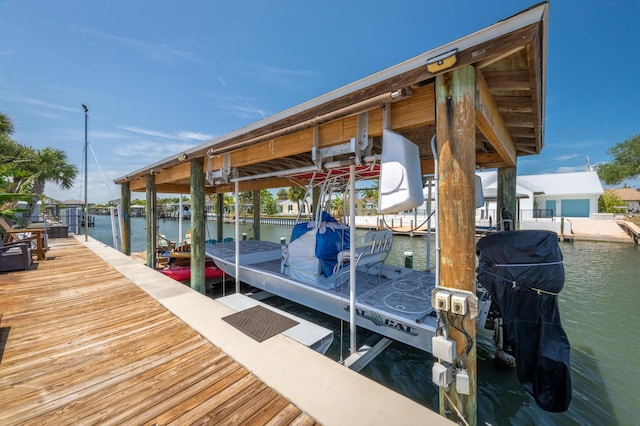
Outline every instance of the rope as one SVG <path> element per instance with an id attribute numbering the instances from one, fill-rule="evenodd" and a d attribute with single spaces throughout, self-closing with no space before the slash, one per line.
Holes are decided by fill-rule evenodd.
<path id="1" fill-rule="evenodd" d="M 449 402 L 449 406 L 454 410 L 459 418 L 465 426 L 469 426 L 469 424 L 466 420 L 463 415 L 458 409 L 454 402 L 452 401 L 447 393 L 447 392 L 444 391 L 442 392 L 448 401 Z"/>
<path id="2" fill-rule="evenodd" d="M 513 288 L 517 286 L 533 291 L 539 294 L 545 294 L 554 296 L 558 296 L 559 293 L 550 292 L 545 290 L 533 287 L 528 286 L 518 282 L 515 280 L 511 280 L 501 276 L 488 271 L 485 269 L 479 268 L 479 270 L 489 275 L 499 279 L 506 282 L 511 283 Z"/>
<path id="3" fill-rule="evenodd" d="M 494 267 L 521 267 L 540 266 L 550 266 L 564 263 L 561 261 L 557 261 L 555 262 L 534 263 L 526 264 L 487 264 L 487 266 Z"/>
<path id="4" fill-rule="evenodd" d="M 110 186 L 108 184 L 102 169 L 94 151 L 91 144 L 88 144 L 88 145 L 95 160 L 101 175 L 103 179 L 103 181 L 109 192 L 113 200 L 114 198 L 115 200 L 115 196 L 112 191 Z"/>

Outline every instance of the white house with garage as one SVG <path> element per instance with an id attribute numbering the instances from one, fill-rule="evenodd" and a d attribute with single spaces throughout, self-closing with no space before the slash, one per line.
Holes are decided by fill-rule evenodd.
<path id="1" fill-rule="evenodd" d="M 518 218 L 522 221 L 542 218 L 575 217 L 588 217 L 592 214 L 598 212 L 598 199 L 604 191 L 596 171 L 579 172 L 546 174 L 517 176 L 516 185 L 516 190 L 518 202 Z M 496 211 L 497 171 L 476 173 L 481 177 L 486 203 L 484 207 L 477 210 L 476 218 L 483 218 L 492 217 L 495 223 Z"/>

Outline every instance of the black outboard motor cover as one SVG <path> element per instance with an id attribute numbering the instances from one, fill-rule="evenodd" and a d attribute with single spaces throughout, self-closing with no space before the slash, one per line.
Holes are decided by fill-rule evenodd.
<path id="1" fill-rule="evenodd" d="M 564 269 L 562 263 L 562 255 L 555 232 L 538 230 L 521 230 L 494 233 L 480 239 L 477 244 L 479 263 L 477 279 L 487 289 L 498 306 L 504 322 L 504 336 L 505 346 L 511 346 L 514 350 L 519 381 L 526 390 L 531 394 L 542 409 L 553 412 L 564 412 L 569 406 L 572 393 L 570 371 L 570 345 L 566 334 L 561 325 L 557 296 L 564 284 Z"/>

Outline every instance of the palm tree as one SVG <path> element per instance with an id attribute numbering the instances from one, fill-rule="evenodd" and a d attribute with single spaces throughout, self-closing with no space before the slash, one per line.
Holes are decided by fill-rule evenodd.
<path id="1" fill-rule="evenodd" d="M 24 185 L 29 187 L 33 196 L 33 201 L 30 205 L 30 210 L 29 215 L 31 215 L 36 205 L 44 194 L 44 190 L 46 182 L 51 182 L 56 184 L 63 189 L 70 189 L 73 185 L 75 179 L 79 171 L 76 166 L 68 163 L 67 154 L 58 148 L 46 147 L 40 150 L 32 150 L 32 155 L 29 162 L 24 162 L 24 168 L 30 175 L 24 180 Z"/>
<path id="2" fill-rule="evenodd" d="M 8 136 L 12 134 L 14 130 L 14 126 L 11 120 L 4 114 L 0 112 L 0 135 Z"/>
<path id="3" fill-rule="evenodd" d="M 298 208 L 298 212 L 301 212 L 301 203 L 306 203 L 307 189 L 303 186 L 294 186 L 289 188 L 288 192 L 288 196 L 290 200 L 297 203 Z"/>

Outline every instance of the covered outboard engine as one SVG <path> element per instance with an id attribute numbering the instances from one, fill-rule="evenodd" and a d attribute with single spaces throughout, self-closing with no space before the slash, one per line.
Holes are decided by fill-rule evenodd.
<path id="1" fill-rule="evenodd" d="M 561 325 L 557 296 L 564 284 L 563 259 L 556 232 L 538 230 L 497 232 L 484 237 L 476 243 L 479 262 L 477 279 L 490 293 L 499 310 L 503 320 L 505 346 L 513 349 L 519 381 L 526 390 L 531 394 L 542 409 L 553 412 L 566 412 L 571 400 L 570 346 L 567 336 Z"/>

